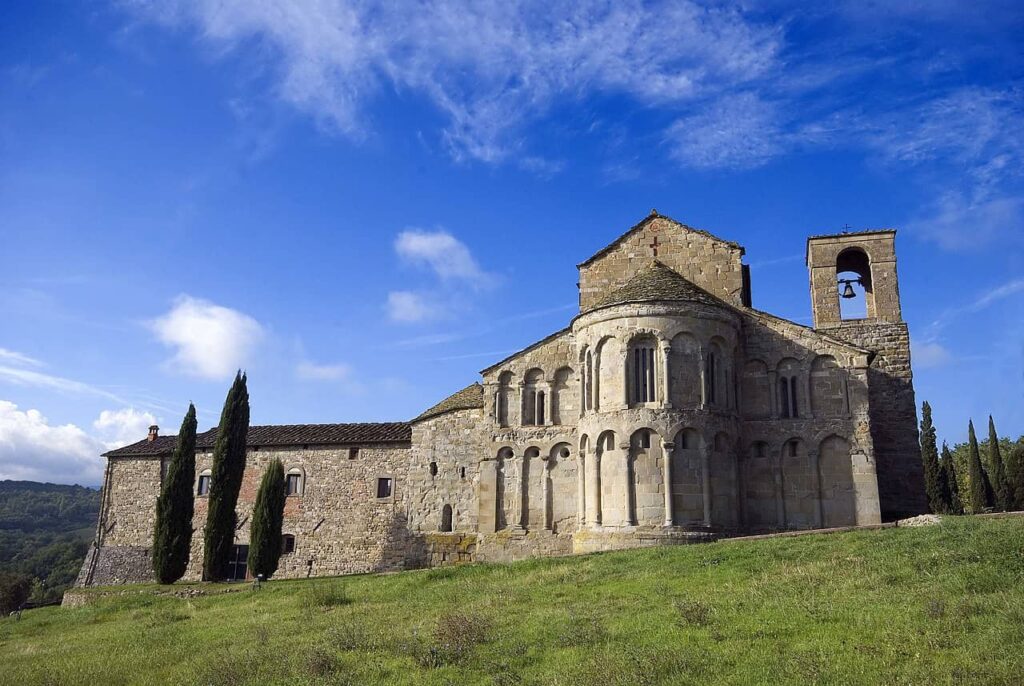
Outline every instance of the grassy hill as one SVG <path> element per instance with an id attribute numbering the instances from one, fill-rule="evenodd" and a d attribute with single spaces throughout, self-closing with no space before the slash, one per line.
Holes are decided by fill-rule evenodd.
<path id="1" fill-rule="evenodd" d="M 28 575 L 38 580 L 33 596 L 35 602 L 58 600 L 67 586 L 74 582 L 95 531 L 100 495 L 98 490 L 82 487 L 23 481 L 0 480 L 0 572 L 14 572 Z"/>
<path id="2" fill-rule="evenodd" d="M 731 542 L 531 561 L 505 566 L 484 565 L 333 579 L 270 582 L 260 591 L 229 585 L 130 588 L 80 609 L 48 608 L 28 612 L 20 622 L 0 620 L 0 683 L 33 684 L 540 684 L 569 685 L 825 683 L 844 684 L 1021 684 L 1024 661 L 1024 518 L 958 518 L 937 526 Z"/>

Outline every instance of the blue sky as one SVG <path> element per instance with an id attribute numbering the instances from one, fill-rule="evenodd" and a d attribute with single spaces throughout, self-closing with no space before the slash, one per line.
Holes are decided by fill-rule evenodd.
<path id="1" fill-rule="evenodd" d="M 904 315 L 912 329 L 917 397 L 932 402 L 941 439 L 963 440 L 968 416 L 980 423 L 992 411 L 1003 434 L 1024 433 L 1024 7 L 1012 2 L 748 3 L 415 3 L 231 0 L 45 2 L 7 2 L 0 30 L 0 477 L 96 484 L 101 478 L 103 448 L 142 437 L 151 420 L 173 434 L 190 399 L 197 404 L 202 428 L 214 425 L 234 368 L 248 370 L 254 423 L 404 420 L 476 379 L 478 370 L 568 323 L 576 306 L 576 265 L 654 209 L 747 247 L 755 307 L 808 324 L 810 308 L 803 254 L 805 236 L 851 229 L 897 227 Z"/>

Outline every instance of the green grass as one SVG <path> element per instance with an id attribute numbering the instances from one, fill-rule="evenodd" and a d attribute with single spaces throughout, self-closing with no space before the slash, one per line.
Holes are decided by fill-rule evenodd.
<path id="1" fill-rule="evenodd" d="M 21 621 L 0 620 L 0 684 L 546 684 L 569 685 L 761 683 L 896 684 L 1020 684 L 1024 676 L 1024 518 L 986 519 L 959 518 L 936 526 L 652 549 L 495 566 L 485 565 L 333 579 L 270 582 L 260 591 L 222 592 L 192 599 L 166 595 L 167 587 L 138 588 L 79 609 L 49 608 L 28 612 Z"/>

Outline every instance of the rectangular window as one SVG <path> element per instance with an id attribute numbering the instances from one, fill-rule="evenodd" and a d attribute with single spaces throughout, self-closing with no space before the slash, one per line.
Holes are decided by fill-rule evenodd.
<path id="1" fill-rule="evenodd" d="M 357 458 L 359 454 L 359 447 L 353 447 L 349 448 L 348 459 L 353 460 Z"/>
<path id="2" fill-rule="evenodd" d="M 790 418 L 790 413 L 789 386 L 788 380 L 784 377 L 779 380 L 779 398 L 780 414 L 782 418 Z"/>
<path id="3" fill-rule="evenodd" d="M 796 377 L 791 377 L 790 380 L 790 394 L 789 394 L 791 406 L 790 411 L 790 416 L 794 418 L 799 417 L 797 398 L 797 382 Z"/>
<path id="4" fill-rule="evenodd" d="M 285 534 L 282 538 L 282 554 L 290 554 L 294 552 L 296 547 L 295 536 L 290 534 Z"/>
<path id="5" fill-rule="evenodd" d="M 390 498 L 392 495 L 392 489 L 393 479 L 386 477 L 382 477 L 377 479 L 377 498 L 380 499 Z"/>
<path id="6" fill-rule="evenodd" d="M 208 496 L 209 494 L 211 479 L 211 475 L 200 475 L 198 483 L 197 495 L 202 497 L 204 496 Z"/>
<path id="7" fill-rule="evenodd" d="M 297 474 L 288 474 L 286 477 L 286 494 L 289 496 L 300 495 L 301 483 L 301 475 Z"/>

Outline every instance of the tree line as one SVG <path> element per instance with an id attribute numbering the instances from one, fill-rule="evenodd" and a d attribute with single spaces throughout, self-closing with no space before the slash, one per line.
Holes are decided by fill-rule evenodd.
<path id="1" fill-rule="evenodd" d="M 923 402 L 920 441 L 926 491 L 931 511 L 936 513 L 957 514 L 1024 510 L 1024 435 L 1014 441 L 998 436 L 993 418 L 989 415 L 988 438 L 979 444 L 972 419 L 968 425 L 968 442 L 955 444 L 951 450 L 945 441 L 940 452 L 937 446 L 937 433 L 933 423 L 931 407 L 928 402 Z"/>
<path id="2" fill-rule="evenodd" d="M 246 439 L 249 427 L 249 400 L 246 375 L 239 370 L 225 400 L 213 451 L 206 523 L 203 532 L 203 579 L 209 581 L 223 581 L 229 577 L 237 520 L 236 508 L 246 463 Z M 187 569 L 192 542 L 194 505 L 196 422 L 195 407 L 190 404 L 177 436 L 175 447 L 157 503 L 152 552 L 153 572 L 160 583 L 169 584 L 179 580 Z M 252 514 L 247 565 L 253 576 L 271 577 L 277 569 L 282 551 L 282 530 L 286 491 L 283 464 L 274 457 L 263 474 Z"/>

